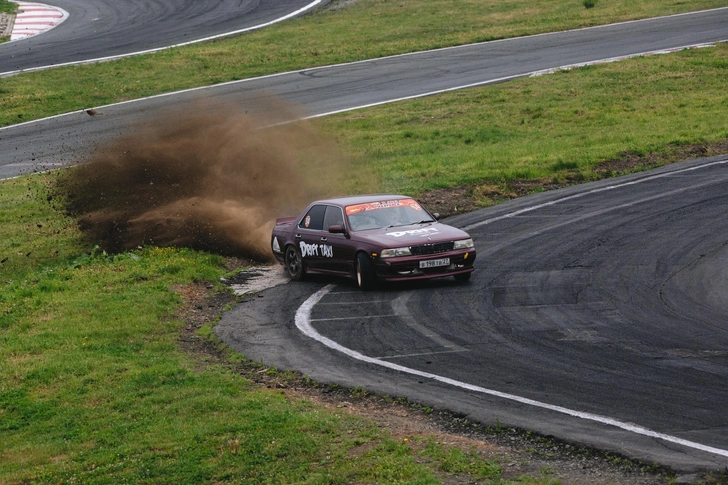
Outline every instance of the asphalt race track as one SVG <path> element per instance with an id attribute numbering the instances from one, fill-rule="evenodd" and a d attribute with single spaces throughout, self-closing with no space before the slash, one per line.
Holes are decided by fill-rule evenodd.
<path id="1" fill-rule="evenodd" d="M 243 303 L 224 316 L 215 331 L 222 339 L 254 361 L 300 371 L 319 381 L 367 388 L 462 413 L 479 422 L 521 427 L 687 471 L 721 469 L 728 465 L 728 246 L 728 158 L 724 156 L 671 165 L 662 169 L 531 196 L 447 220 L 472 232 L 479 253 L 472 282 L 459 285 L 450 278 L 419 284 L 393 285 L 372 293 L 360 292 L 349 280 L 319 279 L 309 283 L 289 283 Z"/>
<path id="2" fill-rule="evenodd" d="M 69 18 L 55 28 L 37 36 L 0 45 L 0 74 L 14 71 L 123 55 L 197 40 L 244 29 L 273 21 L 312 4 L 326 3 L 313 0 L 137 0 L 129 1 L 99 0 L 92 2 L 81 0 L 48 0 L 49 4 L 63 9 L 69 13 Z"/>
<path id="3" fill-rule="evenodd" d="M 313 116 L 468 86 L 498 82 L 557 67 L 728 40 L 728 7 L 715 10 L 565 32 L 512 39 L 386 58 L 344 65 L 311 69 L 229 83 L 103 107 L 96 107 L 101 116 L 90 116 L 83 111 L 0 129 L 0 179 L 38 170 L 55 168 L 81 160 L 99 143 L 138 128 L 149 115 L 170 106 L 179 106 L 201 98 L 254 110 L 256 99 L 272 94 L 300 105 Z"/>
<path id="4" fill-rule="evenodd" d="M 728 467 L 728 324 L 727 320 L 728 245 L 728 161 L 718 157 L 669 166 L 663 169 L 532 196 L 448 220 L 471 231 L 478 247 L 477 271 L 469 285 L 442 280 L 363 294 L 346 280 L 321 279 L 274 288 L 230 311 L 215 329 L 220 336 L 251 359 L 301 371 L 318 380 L 368 388 L 464 413 L 479 421 L 531 429 L 687 471 Z M 497 82 L 555 67 L 728 40 L 728 7 L 706 12 L 482 44 L 288 73 L 99 108 L 97 117 L 79 112 L 0 129 L 0 179 L 79 161 L 99 143 L 137 127 L 151 112 L 205 98 L 253 107 L 268 92 L 297 103 L 313 116 L 461 87 Z"/>

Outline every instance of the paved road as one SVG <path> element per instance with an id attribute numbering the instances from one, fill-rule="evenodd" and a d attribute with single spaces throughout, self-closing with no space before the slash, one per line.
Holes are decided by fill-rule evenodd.
<path id="1" fill-rule="evenodd" d="M 465 86 L 494 82 L 556 67 L 728 39 L 728 7 L 717 10 L 559 33 L 520 38 L 367 61 L 346 65 L 305 70 L 243 81 L 102 108 L 103 116 L 89 116 L 82 111 L 68 115 L 20 125 L 0 130 L 0 179 L 42 168 L 51 168 L 82 159 L 98 142 L 126 133 L 133 127 L 138 127 L 149 114 L 170 105 L 180 105 L 205 96 L 220 102 L 248 106 L 264 93 L 271 93 L 301 105 L 310 115 L 317 115 Z"/>
<path id="2" fill-rule="evenodd" d="M 81 0 L 48 0 L 48 3 L 66 10 L 70 17 L 52 30 L 31 38 L 0 45 L 0 73 L 115 56 L 164 47 L 210 37 L 251 27 L 278 19 L 314 3 L 314 0 L 136 0 L 128 1 L 100 0 L 92 2 Z"/>
<path id="3" fill-rule="evenodd" d="M 289 283 L 242 304 L 223 317 L 215 332 L 250 359 L 285 368 L 297 369 L 319 381 L 364 387 L 463 413 L 477 421 L 518 426 L 687 471 L 728 467 L 728 219 L 724 215 L 728 202 L 728 159 L 724 156 L 668 166 L 664 169 L 532 196 L 448 220 L 471 231 L 479 251 L 472 283 L 462 286 L 449 279 L 419 284 L 393 286 L 374 293 L 361 293 L 348 280 L 320 279 L 307 284 Z M 301 334 L 302 320 L 310 324 L 315 341 Z M 326 337 L 342 347 L 337 350 L 321 344 Z"/>

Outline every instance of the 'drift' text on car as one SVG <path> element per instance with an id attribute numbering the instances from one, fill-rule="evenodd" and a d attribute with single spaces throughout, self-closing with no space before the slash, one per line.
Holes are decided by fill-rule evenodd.
<path id="1" fill-rule="evenodd" d="M 379 281 L 401 281 L 452 276 L 458 281 L 464 282 L 470 279 L 476 255 L 473 241 L 468 233 L 437 221 L 437 216 L 428 212 L 414 198 L 398 195 L 371 195 L 337 198 L 313 202 L 298 216 L 278 219 L 272 233 L 271 246 L 276 259 L 284 265 L 292 280 L 301 280 L 307 273 L 332 274 L 354 278 L 363 290 L 373 289 Z"/>

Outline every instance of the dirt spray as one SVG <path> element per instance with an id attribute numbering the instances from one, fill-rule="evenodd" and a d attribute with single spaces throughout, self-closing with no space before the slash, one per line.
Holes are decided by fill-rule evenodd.
<path id="1" fill-rule="evenodd" d="M 99 148 L 84 162 L 60 174 L 57 187 L 69 213 L 79 218 L 80 229 L 94 242 L 108 251 L 116 252 L 142 245 L 181 246 L 262 260 L 270 260 L 269 236 L 275 218 L 298 213 L 310 200 L 337 194 L 347 161 L 333 140 L 321 134 L 312 121 L 299 121 L 301 113 L 294 106 L 275 99 L 257 97 L 254 110 L 243 106 L 227 106 L 207 100 L 176 108 L 140 121 L 137 127 L 124 136 Z"/>

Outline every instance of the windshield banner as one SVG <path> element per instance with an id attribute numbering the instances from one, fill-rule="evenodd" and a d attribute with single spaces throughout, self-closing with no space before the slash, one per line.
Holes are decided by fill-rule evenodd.
<path id="1" fill-rule="evenodd" d="M 399 207 L 409 207 L 415 210 L 422 210 L 422 209 L 418 202 L 413 199 L 399 199 L 401 200 L 382 201 L 360 204 L 349 206 L 346 207 L 346 214 L 349 215 L 367 211 Z"/>

